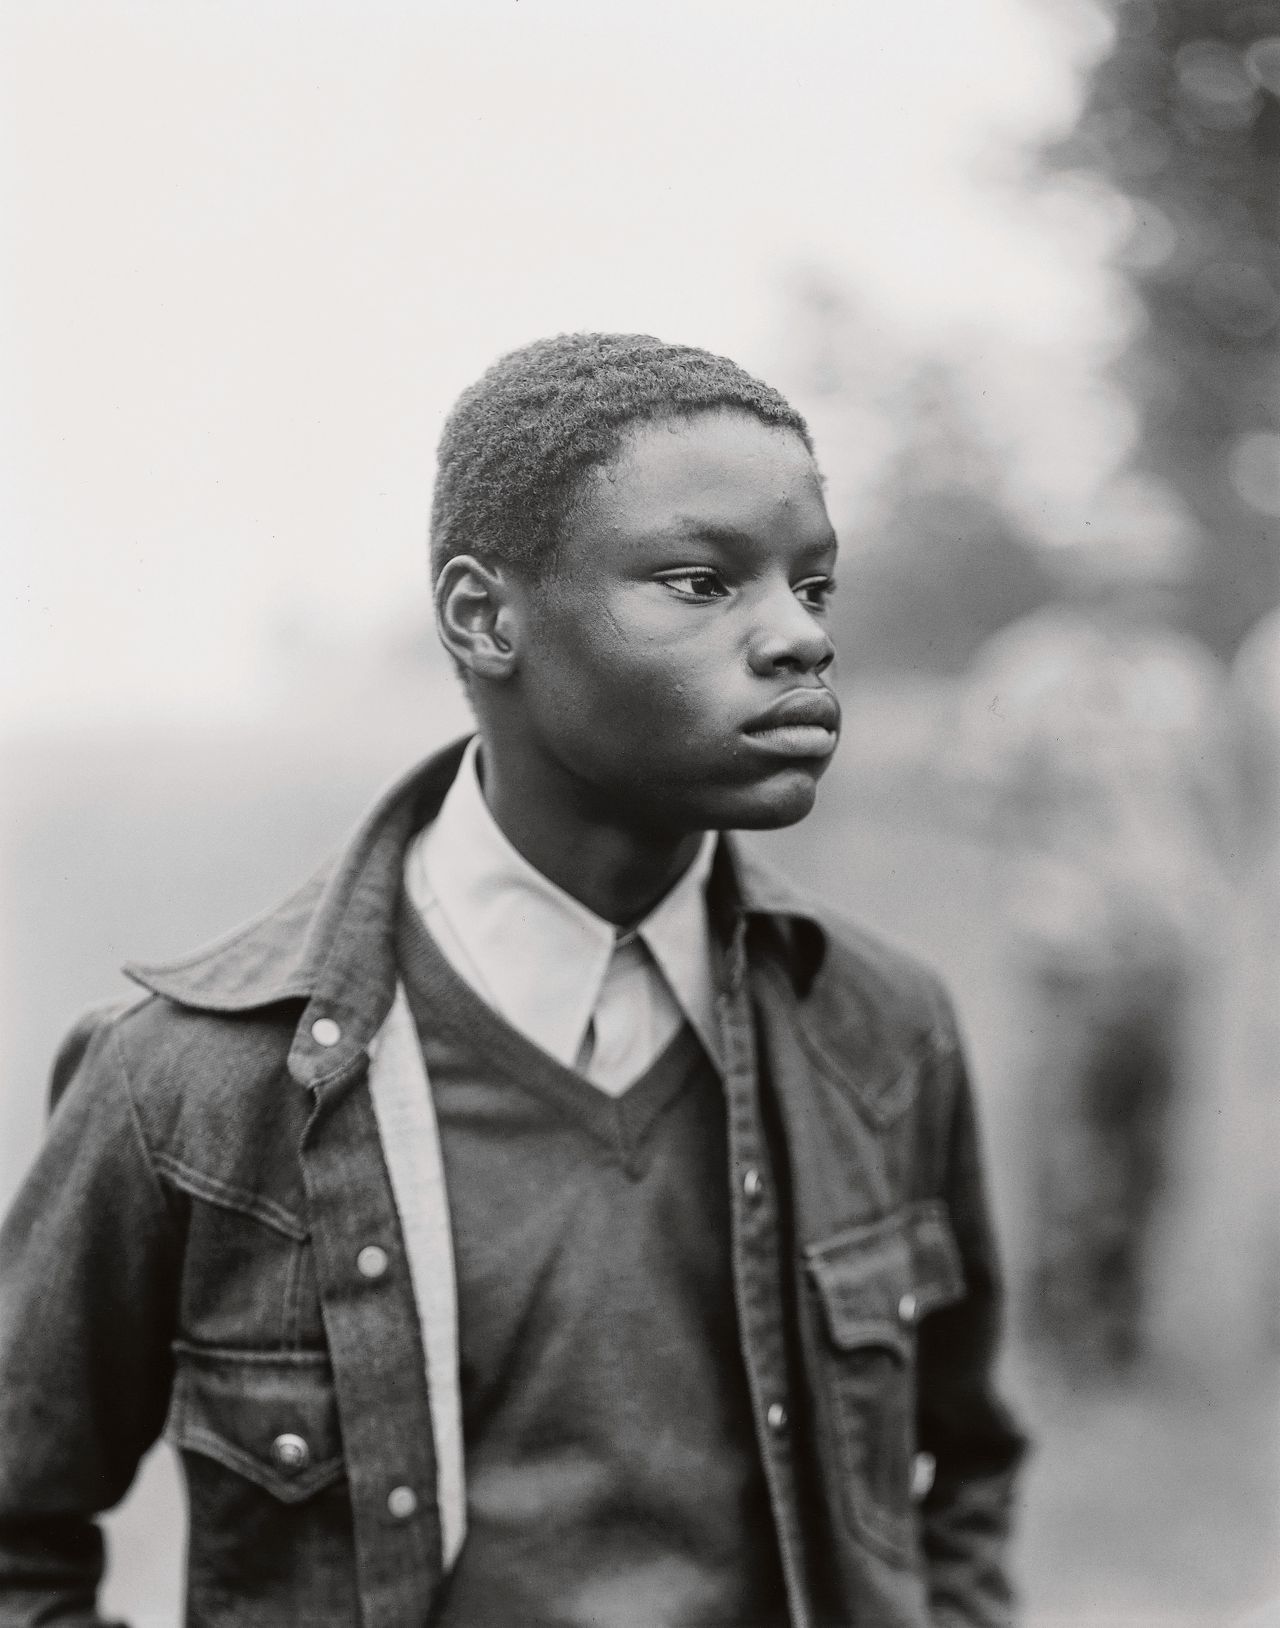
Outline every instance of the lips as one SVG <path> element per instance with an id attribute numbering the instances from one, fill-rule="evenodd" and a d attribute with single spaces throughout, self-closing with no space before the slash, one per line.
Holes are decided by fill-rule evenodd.
<path id="1" fill-rule="evenodd" d="M 809 726 L 835 732 L 840 724 L 840 708 L 835 696 L 824 688 L 793 690 L 784 695 L 763 714 L 746 726 L 746 734 L 758 734 L 781 728 Z"/>
<path id="2" fill-rule="evenodd" d="M 754 746 L 773 754 L 796 759 L 816 759 L 829 757 L 836 747 L 841 709 L 833 694 L 825 689 L 799 689 L 786 693 L 764 713 L 745 726 L 744 733 Z"/>

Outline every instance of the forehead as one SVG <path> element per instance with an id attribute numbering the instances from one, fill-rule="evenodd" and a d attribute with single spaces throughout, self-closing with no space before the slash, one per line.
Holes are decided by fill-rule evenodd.
<path id="1" fill-rule="evenodd" d="M 610 463 L 592 472 L 583 493 L 578 517 L 594 531 L 636 536 L 657 532 L 713 530 L 774 533 L 780 526 L 811 541 L 830 541 L 831 531 L 816 465 L 801 439 L 792 429 L 767 425 L 752 415 L 736 410 L 716 410 L 640 424 L 626 431 L 618 454 Z"/>

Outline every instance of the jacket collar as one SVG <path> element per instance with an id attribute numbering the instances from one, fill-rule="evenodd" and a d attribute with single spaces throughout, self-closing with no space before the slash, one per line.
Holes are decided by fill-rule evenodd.
<path id="1" fill-rule="evenodd" d="M 400 894 L 405 854 L 413 834 L 436 815 L 461 763 L 467 742 L 460 739 L 416 767 L 380 798 L 340 855 L 282 904 L 226 937 L 180 960 L 156 964 L 129 963 L 124 970 L 135 983 L 184 1007 L 216 1013 L 246 1013 L 288 1002 L 305 1004 L 290 1056 L 290 1070 L 307 1085 L 320 1085 L 344 1072 L 369 1045 L 390 1009 L 396 982 L 392 923 Z M 773 917 L 811 968 L 817 966 L 825 942 L 815 906 L 796 888 L 729 837 L 722 846 L 720 890 L 731 893 L 742 916 Z"/>

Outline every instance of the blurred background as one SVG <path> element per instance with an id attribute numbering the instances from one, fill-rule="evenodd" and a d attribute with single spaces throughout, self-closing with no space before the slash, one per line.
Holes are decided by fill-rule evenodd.
<path id="1" fill-rule="evenodd" d="M 451 399 L 505 348 L 566 328 L 641 329 L 727 353 L 788 392 L 813 423 L 843 552 L 836 622 L 849 728 L 810 822 L 762 841 L 775 859 L 869 925 L 939 965 L 954 990 L 972 1052 L 1013 1296 L 1007 1382 L 1035 1433 L 1016 1564 L 1036 1623 L 1236 1624 L 1280 1592 L 1280 1243 L 1274 1149 L 1280 1122 L 1280 372 L 1280 10 L 1273 0 L 919 0 L 915 4 L 518 0 L 416 4 L 52 0 L 0 10 L 0 500 L 6 582 L 0 608 L 3 940 L 0 1202 L 9 1199 L 40 1138 L 47 1064 L 63 1028 L 85 1003 L 124 990 L 120 961 L 178 953 L 264 907 L 306 876 L 393 773 L 467 725 L 429 624 L 425 547 L 433 446 Z M 181 1533 L 178 1479 L 161 1449 L 111 1524 L 110 1603 L 140 1625 L 176 1622 Z"/>

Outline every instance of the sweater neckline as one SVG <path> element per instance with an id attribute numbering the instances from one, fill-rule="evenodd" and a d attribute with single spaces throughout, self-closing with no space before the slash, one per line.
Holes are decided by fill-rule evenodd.
<path id="1" fill-rule="evenodd" d="M 520 1032 L 482 998 L 450 964 L 406 894 L 400 894 L 396 932 L 397 955 L 408 998 L 429 1063 L 434 1035 L 481 1062 L 492 1079 L 534 1098 L 586 1133 L 597 1149 L 637 1179 L 648 1166 L 644 1146 L 663 1113 L 683 1091 L 700 1068 L 716 1073 L 695 1031 L 687 1020 L 651 1065 L 619 1096 L 608 1095 L 576 1070 L 567 1067 Z"/>

